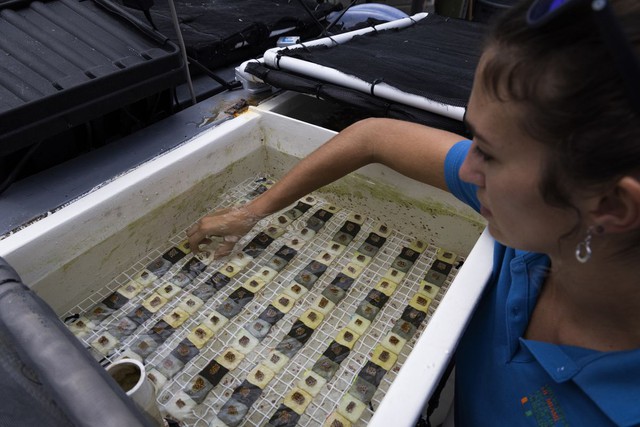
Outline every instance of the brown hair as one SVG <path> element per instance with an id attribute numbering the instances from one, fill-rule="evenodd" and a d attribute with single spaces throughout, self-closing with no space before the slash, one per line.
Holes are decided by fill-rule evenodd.
<path id="1" fill-rule="evenodd" d="M 494 24 L 487 40 L 482 83 L 489 94 L 499 99 L 508 99 L 518 102 L 523 108 L 522 126 L 527 133 L 548 147 L 551 154 L 541 182 L 541 192 L 547 203 L 557 206 L 571 208 L 571 192 L 577 188 L 604 188 L 623 176 L 640 172 L 640 114 L 633 107 L 623 79 L 592 17 L 588 5 L 568 11 L 540 28 L 529 28 L 524 17 L 532 0 L 520 2 L 501 16 Z M 624 33 L 633 46 L 637 57 L 640 50 L 640 3 L 636 0 L 610 0 Z"/>

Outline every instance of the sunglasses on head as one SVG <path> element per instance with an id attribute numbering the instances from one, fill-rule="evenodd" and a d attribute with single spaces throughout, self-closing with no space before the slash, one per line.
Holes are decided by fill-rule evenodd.
<path id="1" fill-rule="evenodd" d="M 550 22 L 564 13 L 579 7 L 589 7 L 603 39 L 612 55 L 614 61 L 626 83 L 627 94 L 636 110 L 640 114 L 640 64 L 629 41 L 625 36 L 612 9 L 608 0 L 535 0 L 528 10 L 526 18 L 527 25 L 532 28 L 538 28 Z"/>

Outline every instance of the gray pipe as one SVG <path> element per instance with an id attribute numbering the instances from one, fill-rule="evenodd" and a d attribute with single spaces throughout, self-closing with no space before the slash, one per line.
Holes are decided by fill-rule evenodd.
<path id="1" fill-rule="evenodd" d="M 54 311 L 41 299 L 22 283 L 17 273 L 0 256 L 0 331 L 10 346 L 11 352 L 19 356 L 23 365 L 29 368 L 37 377 L 34 382 L 39 381 L 48 393 L 50 398 L 74 426 L 99 427 L 153 427 L 152 423 L 143 415 L 133 402 L 97 362 L 92 357 L 79 341 L 57 317 Z M 26 408 L 37 403 L 37 399 L 25 391 L 24 396 L 11 396 L 21 402 L 24 397 Z M 20 414 L 13 414 L 13 425 L 24 425 Z M 51 419 L 43 419 L 39 426 L 52 426 Z M 32 422 L 34 414 L 22 414 Z"/>

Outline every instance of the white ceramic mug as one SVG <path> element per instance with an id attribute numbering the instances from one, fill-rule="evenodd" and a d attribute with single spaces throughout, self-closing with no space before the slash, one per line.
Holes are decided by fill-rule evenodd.
<path id="1" fill-rule="evenodd" d="M 142 362 L 134 359 L 123 358 L 109 365 L 106 369 L 110 375 L 147 416 L 151 420 L 159 427 L 163 427 L 165 424 L 156 402 L 156 391 L 152 382 L 147 378 L 145 368 Z"/>

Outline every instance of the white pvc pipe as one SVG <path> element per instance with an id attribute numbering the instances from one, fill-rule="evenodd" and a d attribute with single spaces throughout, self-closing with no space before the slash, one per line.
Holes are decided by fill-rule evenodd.
<path id="1" fill-rule="evenodd" d="M 250 60 L 243 62 L 240 66 L 236 68 L 236 74 L 242 81 L 246 81 L 254 83 L 264 83 L 261 79 L 245 71 L 247 64 L 256 62 L 261 64 L 266 63 L 270 67 L 278 69 L 278 65 L 274 65 L 277 60 L 278 54 L 281 50 L 310 47 L 321 45 L 331 47 L 348 42 L 354 37 L 374 31 L 381 31 L 391 29 L 405 28 L 427 17 L 428 13 L 420 13 L 409 17 L 396 20 L 385 23 L 348 32 L 307 42 L 285 47 L 280 47 L 269 49 L 264 53 L 263 58 Z M 344 80 L 350 77 L 345 74 L 341 73 Z M 321 67 L 311 63 L 306 63 L 312 66 Z M 335 83 L 341 84 L 341 81 Z M 322 67 L 323 68 L 330 69 L 326 67 Z"/>
<path id="2" fill-rule="evenodd" d="M 268 61 L 267 57 L 272 57 L 278 52 L 283 49 L 291 49 L 317 46 L 322 45 L 330 47 L 345 43 L 357 36 L 369 33 L 375 31 L 382 31 L 392 29 L 398 29 L 408 27 L 427 17 L 429 13 L 419 13 L 409 17 L 395 20 L 381 24 L 360 29 L 332 36 L 330 36 L 295 45 L 284 47 L 268 49 L 265 53 L 265 60 Z"/>
<path id="3" fill-rule="evenodd" d="M 279 54 L 284 49 L 308 48 L 321 45 L 331 47 L 350 41 L 353 37 L 375 31 L 403 28 L 410 26 L 427 17 L 428 13 L 420 13 L 408 18 L 400 19 L 386 23 L 312 41 L 282 48 L 273 48 L 266 51 L 263 57 L 259 62 L 275 69 L 281 69 L 293 72 L 366 93 L 370 93 L 378 97 L 434 113 L 457 120 L 462 121 L 465 112 L 465 108 L 440 103 L 421 96 L 405 92 L 383 82 L 375 84 L 370 83 L 332 68 Z M 236 69 L 237 74 L 247 81 L 255 83 L 261 82 L 261 80 L 244 71 L 248 60 Z"/>
<path id="4" fill-rule="evenodd" d="M 236 80 L 240 81 L 244 87 L 246 82 L 251 83 L 260 84 L 260 83 L 264 84 L 263 80 L 256 76 L 245 71 L 246 67 L 249 63 L 253 63 L 264 64 L 264 58 L 260 58 L 258 59 L 254 59 L 246 61 L 241 64 L 237 67 L 235 69 Z"/>
<path id="5" fill-rule="evenodd" d="M 273 68 L 278 68 L 315 78 L 366 93 L 370 93 L 378 97 L 431 112 L 461 121 L 466 108 L 453 106 L 437 102 L 421 96 L 405 92 L 383 82 L 373 84 L 335 69 L 306 61 L 286 56 L 282 56 L 278 58 L 267 57 L 265 53 L 265 63 Z"/>

